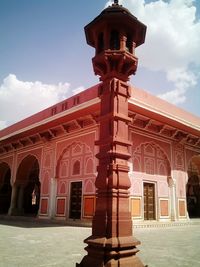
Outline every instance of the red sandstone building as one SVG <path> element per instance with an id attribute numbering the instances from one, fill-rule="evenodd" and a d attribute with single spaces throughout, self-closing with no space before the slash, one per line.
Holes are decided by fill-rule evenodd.
<path id="1" fill-rule="evenodd" d="M 36 215 L 47 218 L 56 218 L 65 220 L 72 219 L 91 219 L 95 208 L 95 184 L 97 160 L 95 156 L 98 151 L 94 141 L 98 139 L 99 128 L 98 124 L 101 84 L 99 84 L 54 106 L 40 112 L 1 131 L 0 136 L 0 212 L 4 214 L 16 215 Z M 180 220 L 200 216 L 200 119 L 144 91 L 132 87 L 132 95 L 129 101 L 129 116 L 132 120 L 129 124 L 129 139 L 132 143 L 130 151 L 132 156 L 129 162 L 130 171 L 129 176 L 131 181 L 130 200 L 130 208 L 133 220 Z"/>
<path id="2" fill-rule="evenodd" d="M 82 92 L 9 127 L 0 132 L 0 214 L 38 216 L 42 218 L 52 218 L 62 220 L 91 220 L 94 214 L 96 201 L 95 196 L 95 182 L 97 174 L 98 159 L 96 157 L 100 149 L 95 143 L 99 138 L 100 105 L 102 93 L 102 82 Z M 187 220 L 193 217 L 200 217 L 200 119 L 142 90 L 131 86 L 131 96 L 128 101 L 128 132 L 130 144 L 129 149 L 131 156 L 129 160 L 129 176 L 131 183 L 129 203 L 129 208 L 133 220 L 138 221 L 150 220 L 165 221 Z M 123 131 L 123 128 L 117 130 Z"/>

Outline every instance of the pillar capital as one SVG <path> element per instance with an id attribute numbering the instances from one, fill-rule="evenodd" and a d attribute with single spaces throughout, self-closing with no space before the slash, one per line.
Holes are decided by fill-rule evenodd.
<path id="1" fill-rule="evenodd" d="M 172 179 L 172 176 L 168 176 L 167 180 L 168 180 L 169 187 L 174 187 L 176 185 L 176 181 L 173 177 Z"/>

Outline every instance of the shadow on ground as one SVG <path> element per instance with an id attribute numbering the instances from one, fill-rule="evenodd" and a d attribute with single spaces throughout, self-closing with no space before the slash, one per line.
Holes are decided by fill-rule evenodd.
<path id="1" fill-rule="evenodd" d="M 25 228 L 37 228 L 56 227 L 70 226 L 77 227 L 83 226 L 86 227 L 91 227 L 91 223 L 82 224 L 84 223 L 77 221 L 79 220 L 63 221 L 65 220 L 61 221 L 48 219 L 40 219 L 36 217 L 31 217 L 15 216 L 11 216 L 3 215 L 5 216 L 0 216 L 0 225 L 4 225 L 16 227 Z"/>

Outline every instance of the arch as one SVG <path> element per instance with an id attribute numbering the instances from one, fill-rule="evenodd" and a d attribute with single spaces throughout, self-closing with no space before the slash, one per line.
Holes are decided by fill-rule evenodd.
<path id="1" fill-rule="evenodd" d="M 15 201 L 16 201 L 15 206 L 16 208 L 15 213 L 19 215 L 37 215 L 39 209 L 40 195 L 40 186 L 39 175 L 40 171 L 39 162 L 36 156 L 31 154 L 30 154 L 23 158 L 18 167 L 17 171 L 15 184 L 14 184 L 17 189 L 17 195 Z"/>
<path id="2" fill-rule="evenodd" d="M 72 156 L 77 155 L 79 155 L 83 153 L 83 144 L 77 143 L 76 145 L 72 146 Z"/>
<path id="3" fill-rule="evenodd" d="M 17 163 L 17 171 L 24 160 L 25 160 L 27 163 L 29 158 L 30 160 L 34 158 L 36 161 L 37 159 L 37 162 L 40 170 L 41 165 L 39 156 L 37 155 L 38 154 L 33 152 L 35 151 L 31 151 L 29 154 L 25 154 L 21 156 L 19 161 Z"/>
<path id="4" fill-rule="evenodd" d="M 62 182 L 59 187 L 59 194 L 66 194 L 66 183 Z"/>
<path id="5" fill-rule="evenodd" d="M 68 175 L 68 161 L 63 161 L 62 163 L 61 161 L 60 173 L 60 177 L 67 177 Z"/>
<path id="6" fill-rule="evenodd" d="M 153 158 L 145 158 L 144 167 L 144 169 L 147 174 L 151 174 L 151 175 L 155 174 L 155 162 Z"/>
<path id="7" fill-rule="evenodd" d="M 11 170 L 8 164 L 4 162 L 3 162 L 1 163 L 0 164 L 0 214 L 7 214 L 10 206 L 11 198 L 12 187 L 11 186 Z"/>
<path id="8" fill-rule="evenodd" d="M 138 156 L 134 156 L 133 163 L 133 170 L 139 172 L 141 171 L 141 162 L 139 157 Z"/>
<path id="9" fill-rule="evenodd" d="M 159 159 L 160 157 L 167 160 L 170 166 L 170 160 L 168 155 L 163 148 L 159 145 L 152 141 L 146 141 L 141 143 L 133 149 L 133 155 L 134 153 L 141 154 L 142 152 L 142 147 L 151 145 L 153 147 L 156 149 L 156 155 Z"/>
<path id="10" fill-rule="evenodd" d="M 155 148 L 151 143 L 147 143 L 144 147 L 144 151 L 146 155 L 149 155 L 154 156 L 155 154 Z"/>
<path id="11" fill-rule="evenodd" d="M 15 183 L 20 184 L 24 184 L 28 183 L 29 179 L 36 179 L 33 177 L 38 177 L 39 180 L 39 164 L 38 160 L 35 156 L 31 155 L 29 155 L 22 159 L 22 160 L 19 165 L 18 169 L 17 170 L 16 180 Z"/>
<path id="12" fill-rule="evenodd" d="M 164 162 L 160 161 L 162 162 L 158 162 L 158 172 L 159 174 L 165 176 L 163 175 L 168 175 L 166 165 L 165 166 Z"/>
<path id="13" fill-rule="evenodd" d="M 171 172 L 171 168 L 170 163 L 168 156 L 165 152 L 159 145 L 154 143 L 155 142 L 146 142 L 142 143 L 134 149 L 133 154 L 133 161 L 135 158 L 134 153 L 138 154 L 136 156 L 144 157 L 144 159 L 141 158 L 141 163 L 142 161 L 144 162 L 144 166 L 143 171 L 147 170 L 147 173 L 152 174 L 163 175 L 164 170 L 166 174 L 164 175 L 169 176 Z M 133 172 L 134 170 L 134 165 L 133 167 Z M 142 165 L 141 167 L 141 172 L 142 170 Z M 161 164 L 162 161 L 162 166 Z"/>
<path id="14" fill-rule="evenodd" d="M 190 218 L 200 218 L 200 155 L 196 155 L 191 158 L 189 163 L 187 172 L 188 176 L 188 180 L 186 186 L 186 190 L 187 206 L 188 214 Z"/>
<path id="15" fill-rule="evenodd" d="M 88 180 L 85 182 L 84 189 L 85 187 L 84 192 L 84 193 L 89 194 L 94 194 L 96 189 L 95 186 L 94 181 L 92 180 Z"/>
<path id="16" fill-rule="evenodd" d="M 86 162 L 85 169 L 86 167 L 86 174 L 90 174 L 94 173 L 94 162 L 92 158 L 88 158 Z"/>

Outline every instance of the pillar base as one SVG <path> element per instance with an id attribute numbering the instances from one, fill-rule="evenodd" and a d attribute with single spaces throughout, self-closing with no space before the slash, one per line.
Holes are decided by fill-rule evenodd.
<path id="1" fill-rule="evenodd" d="M 24 214 L 24 210 L 22 209 L 19 210 L 18 208 L 10 208 L 8 212 L 8 215 L 13 216 L 23 216 Z"/>
<path id="2" fill-rule="evenodd" d="M 80 264 L 76 263 L 76 267 L 133 267 L 146 267 L 136 255 L 136 253 L 139 251 L 136 246 L 141 243 L 133 237 L 109 238 L 110 239 L 102 238 L 96 238 L 90 237 L 84 241 L 89 245 L 84 249 L 89 253 L 82 260 Z"/>

